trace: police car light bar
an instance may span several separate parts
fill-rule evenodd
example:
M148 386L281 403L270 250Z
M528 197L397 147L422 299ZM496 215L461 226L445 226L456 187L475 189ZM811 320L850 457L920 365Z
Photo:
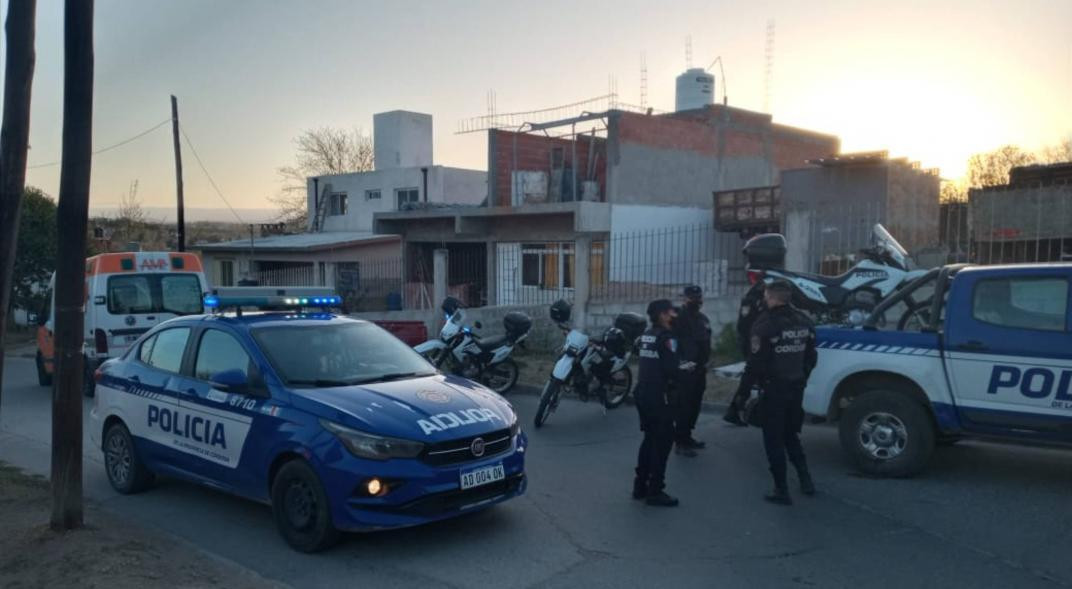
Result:
M330 289L310 287L229 287L215 289L204 296L203 303L206 308L213 309L251 307L266 309L292 309L308 307L336 307L341 305L343 299Z

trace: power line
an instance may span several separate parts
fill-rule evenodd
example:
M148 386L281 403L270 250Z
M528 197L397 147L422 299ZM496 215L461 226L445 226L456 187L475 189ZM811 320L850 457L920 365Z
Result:
M146 130L131 137L109 146L92 152L95 156L125 145L145 136L171 122L171 117ZM62 164L61 160L52 162L27 166L27 169L32 169L48 167Z
M245 221L240 217L220 190L212 177L207 170L183 127L179 127L180 131L200 168L217 194L240 223L245 224ZM168 119L169 124L172 119Z

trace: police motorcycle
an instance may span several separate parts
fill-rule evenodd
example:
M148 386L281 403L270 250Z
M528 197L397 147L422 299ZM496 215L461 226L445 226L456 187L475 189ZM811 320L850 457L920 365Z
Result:
M647 327L647 320L637 313L622 313L615 318L614 325L605 330L600 338L591 338L579 330L570 328L571 305L561 299L550 307L550 317L566 335L562 351L553 368L551 376L543 388L534 422L535 427L540 428L557 408L562 393L572 391L583 401L587 402L590 397L596 397L601 403L605 411L621 405L627 397L632 387L632 372L628 365L635 342Z
M510 356L514 347L522 342L527 337L532 325L532 319L524 313L515 311L507 313L503 320L505 335L491 337L482 337L474 333L471 328L465 325L465 311L460 301L453 297L447 297L441 307L446 319L438 339L430 340L415 347L416 351L439 369L446 368L454 374L480 382L500 394L504 394L516 384L519 374L518 366ZM473 325L478 329L483 328L479 321Z
M746 242L743 251L748 263L748 276L754 290L775 279L784 279L794 286L793 305L811 314L818 324L861 326L878 303L902 286L927 273L927 271L913 269L908 253L880 223L873 226L870 247L860 251L860 261L846 272L838 276L828 276L784 270L787 242L782 234L763 234L754 236Z

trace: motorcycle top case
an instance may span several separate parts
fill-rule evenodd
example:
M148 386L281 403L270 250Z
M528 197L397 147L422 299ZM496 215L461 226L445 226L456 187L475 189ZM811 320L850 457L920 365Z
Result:
M550 316L553 321L561 323L569 321L571 317L572 306L566 301L561 299L550 305Z
M642 314L631 312L626 312L616 316L614 320L614 327L622 331L629 343L633 342L642 335L647 328L647 320Z
M503 323L505 329L508 335L512 337L518 337L525 334L531 329L532 323L532 319L525 313L517 311L513 311L508 313L504 316Z
M787 249L787 243L785 237L780 234L771 233L757 235L748 240L742 250L748 262L749 268L784 268Z

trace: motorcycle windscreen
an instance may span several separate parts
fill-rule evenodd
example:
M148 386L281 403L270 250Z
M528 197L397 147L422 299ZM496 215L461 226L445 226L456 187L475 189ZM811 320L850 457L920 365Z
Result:
M873 228L872 238L875 246L885 250L897 261L905 268L908 268L908 261L909 255L907 251L888 231L882 224L876 224Z

